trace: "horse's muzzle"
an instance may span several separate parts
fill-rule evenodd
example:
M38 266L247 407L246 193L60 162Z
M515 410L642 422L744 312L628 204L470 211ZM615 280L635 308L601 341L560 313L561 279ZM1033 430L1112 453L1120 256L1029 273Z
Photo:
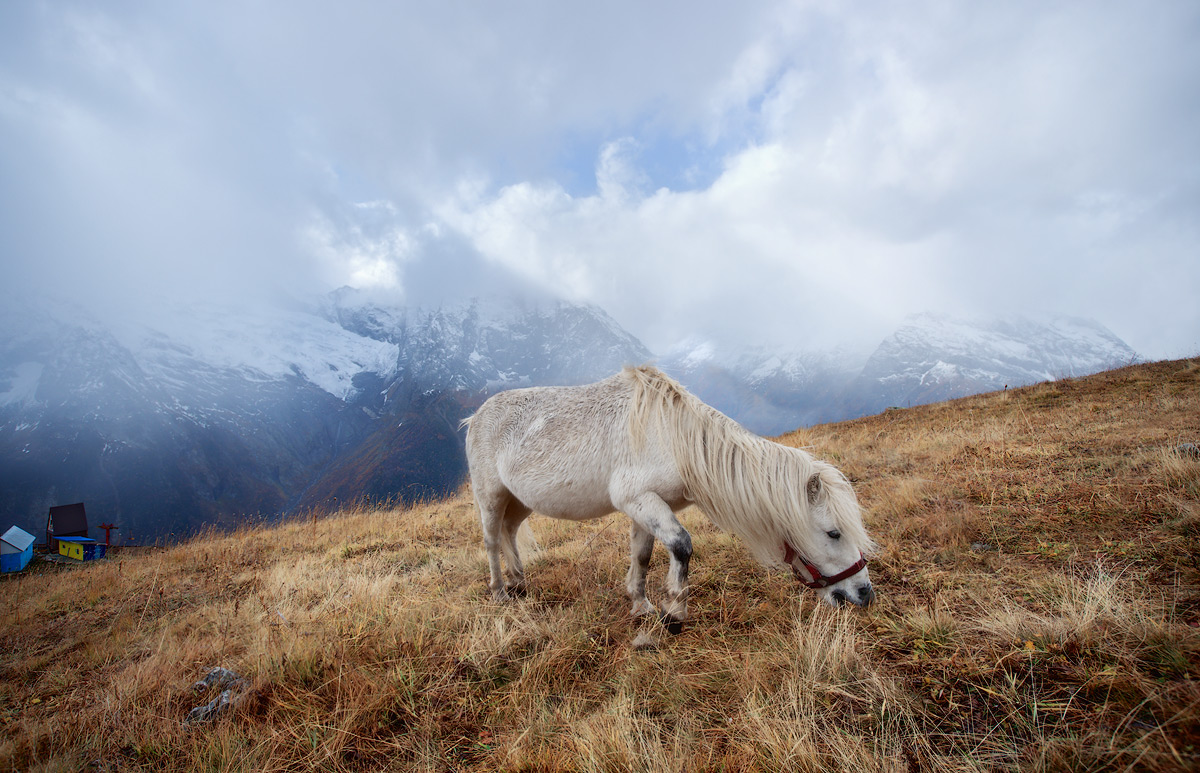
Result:
M833 591L832 598L839 606L846 603L851 603L860 607L867 607L874 601L875 595L872 587L870 583L866 583L853 589L852 593L847 593L840 589Z

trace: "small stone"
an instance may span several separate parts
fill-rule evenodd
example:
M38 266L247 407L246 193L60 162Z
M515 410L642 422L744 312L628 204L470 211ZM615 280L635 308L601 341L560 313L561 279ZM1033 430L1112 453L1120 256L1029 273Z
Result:
M185 720L185 724L190 724L202 722L207 722L232 705L231 694L232 690L226 690L208 704L192 709Z
M1185 458L1200 459L1200 447L1193 443L1182 443L1175 447L1174 452L1176 455Z
M987 552L995 549L993 545L983 542L973 542L970 546L970 550L978 552Z
M193 724L207 722L236 704L247 686L246 682L237 673L222 667L217 667L210 670L204 678L193 685L193 689L198 695L213 689L222 691L210 703L191 709L185 720L185 724Z
M222 690L239 685L242 681L236 672L222 667L215 667L209 671L205 677L193 685L193 690L198 693L204 692L211 688Z

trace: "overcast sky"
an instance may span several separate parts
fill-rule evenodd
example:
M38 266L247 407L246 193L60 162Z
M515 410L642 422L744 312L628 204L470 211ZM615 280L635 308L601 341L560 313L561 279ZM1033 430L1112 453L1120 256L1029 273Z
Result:
M265 297L322 293L347 283L421 301L447 294L524 286L601 306L656 352L691 334L795 348L882 337L908 312L1053 311L1096 318L1149 358L1197 354L1200 342L1200 3L1182 2L798 2L680 3L207 1L201 2L6 2L0 5L0 283L21 293L47 287L125 312L162 300L205 298L251 304Z

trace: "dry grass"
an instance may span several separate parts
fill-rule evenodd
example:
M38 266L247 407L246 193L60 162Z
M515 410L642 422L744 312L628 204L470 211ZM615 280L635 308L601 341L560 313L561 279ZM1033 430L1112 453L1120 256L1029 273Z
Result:
M692 621L678 637L628 619L623 589L628 531L621 518L580 526L534 518L542 551L531 561L529 597L504 606L490 601L475 514L466 495L409 509L363 509L198 539L168 550L129 552L90 566L42 569L3 581L0 669L0 770L482 770L571 771L790 770L1187 770L1200 765L1200 619L1197 461L1175 448L1200 438L1200 369L1192 362L1163 363L814 428L782 438L837 463L855 482L883 551L871 568L881 600L868 611L827 609L787 577L758 568L739 544L692 511L682 515L694 539ZM239 671L250 685L235 709L207 724L186 725L188 711L215 696L194 694L190 686L216 664ZM658 647L634 648L639 633L650 633Z

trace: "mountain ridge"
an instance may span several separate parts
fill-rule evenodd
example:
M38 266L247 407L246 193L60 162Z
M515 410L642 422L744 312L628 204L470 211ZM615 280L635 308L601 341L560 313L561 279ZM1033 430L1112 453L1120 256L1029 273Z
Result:
M74 309L60 315L66 323L41 310L5 314L6 336L0 354L0 517L41 533L46 509L64 499L89 501L89 508L123 524L122 537L144 542L191 533L207 525L233 526L240 519L358 497L416 499L439 495L457 486L466 468L456 424L492 391L506 386L595 380L630 362L644 361L650 354L599 309L558 303L491 304L488 310L471 301L430 311L374 308L375 336L364 336L320 313L255 309L243 317L223 314L218 307L191 307L166 326L125 326L115 333ZM170 524L155 519L167 507L176 515ZM354 471L346 465L356 458L366 468Z
M200 528L360 498L413 500L437 496L457 486L466 470L457 424L491 393L511 387L591 382L626 366L654 360L648 349L599 308L554 300L472 299L431 307L386 303L344 287L319 303L282 310L252 309L241 315L210 305L182 310L164 325L106 327L76 310L8 307L0 319L6 338L0 345L0 518L36 530L50 505L83 500L110 522L124 521L122 538L143 542L191 533ZM790 353L744 347L733 350L696 338L672 349L658 364L707 402L759 433L773 435L806 426L1021 382L1055 369L1096 370L1137 355L1103 327L1086 321L1035 323L1014 319L983 325L918 314L870 353L850 350ZM173 520L154 515L165 510L175 513Z

